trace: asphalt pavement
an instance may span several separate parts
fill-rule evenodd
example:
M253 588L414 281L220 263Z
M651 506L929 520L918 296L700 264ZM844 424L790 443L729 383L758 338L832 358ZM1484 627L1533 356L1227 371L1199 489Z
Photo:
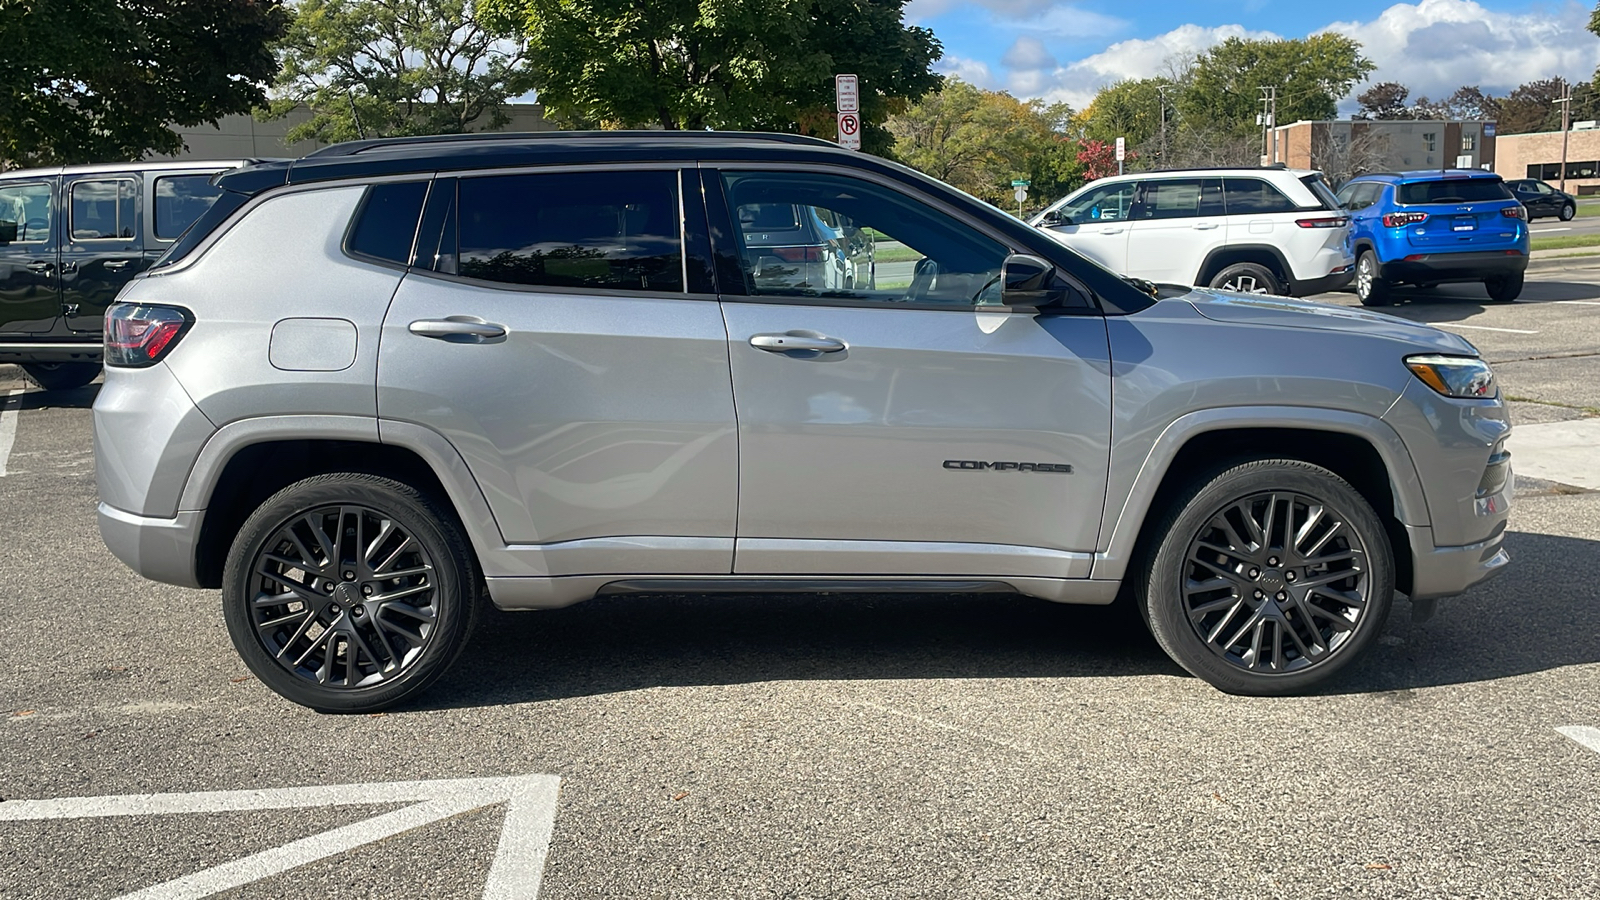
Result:
M1442 603L1435 619L1414 624L1402 599L1373 653L1323 693L1271 700L1228 697L1182 672L1119 610L1057 606L1020 597L659 596L599 600L552 612L492 615L454 671L413 706L374 716L323 716L283 702L248 675L225 635L216 594L143 582L109 555L96 534L89 410L96 388L58 394L20 393L14 369L0 366L0 450L11 435L0 491L7 540L0 565L0 898L225 897L658 898L1600 897L1600 494L1552 479L1520 481L1507 542L1514 563L1503 577ZM1600 413L1600 269L1536 271L1522 303L1491 305L1476 287L1403 292L1394 313L1466 335L1495 362L1518 424L1585 423Z

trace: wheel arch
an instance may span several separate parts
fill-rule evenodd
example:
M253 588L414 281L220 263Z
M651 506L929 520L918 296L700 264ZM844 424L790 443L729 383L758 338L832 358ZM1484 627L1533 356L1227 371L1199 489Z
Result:
M1206 287L1216 275L1229 266L1239 263L1253 263L1267 267L1286 289L1292 286L1294 276L1286 258L1278 248L1264 244L1227 245L1214 249L1205 257L1195 284Z
M1367 500L1384 524L1395 558L1398 589L1410 591L1414 569L1413 550L1407 527L1429 524L1426 502L1414 464L1397 433L1381 420L1355 413L1291 409L1276 412L1260 408L1250 412L1210 410L1184 417L1167 429L1149 455L1114 526L1106 550L1097 556L1092 577L1099 579L1122 579L1129 565L1148 545L1161 512L1202 470L1228 459L1261 458L1296 458L1328 469L1346 480Z
M439 435L419 426L392 428L384 422L381 440L377 420L352 417L272 417L268 420L246 420L224 427L205 445L186 485L179 509L204 511L195 545L194 574L200 587L219 588L227 553L244 520L269 496L303 478L334 472L354 472L391 478L417 488L454 512L480 561L485 549L504 545L486 501L458 454Z

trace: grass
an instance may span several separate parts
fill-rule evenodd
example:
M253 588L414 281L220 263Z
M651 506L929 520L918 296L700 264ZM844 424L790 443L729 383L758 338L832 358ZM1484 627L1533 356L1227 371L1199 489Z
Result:
M875 251L875 259L879 262L900 262L915 261L922 258L923 254L913 249L903 246L880 248Z
M1586 247L1600 247L1600 234L1585 234L1581 235L1564 235L1544 237L1536 237L1532 239L1530 249L1534 251Z
M1543 400L1536 398L1507 394L1505 399L1509 401L1531 403L1567 409L1581 412L1588 416L1600 416L1600 408L1566 403L1557 401Z

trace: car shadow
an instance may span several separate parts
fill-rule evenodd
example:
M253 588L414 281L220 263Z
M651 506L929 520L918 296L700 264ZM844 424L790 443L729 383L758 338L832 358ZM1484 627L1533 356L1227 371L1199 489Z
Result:
M0 411L15 409L20 410L53 409L91 409L102 385L98 381L87 386L68 390L43 391L36 388L30 388L22 393L9 396L0 394Z
M1391 305L1384 307L1372 307L1370 311L1386 313L1424 323L1454 322L1470 318L1488 310L1563 301L1600 299L1600 284L1542 281L1528 283L1520 299L1508 304L1491 302L1480 284L1448 284L1429 289L1406 286L1394 287L1391 292Z
M1120 607L1063 606L1015 595L765 595L606 597L560 610L515 614L495 613L448 676L415 702L416 708L462 708L589 696L648 688L744 684L778 680L847 680L1189 676L1165 656L1141 623ZM1398 600L1383 638L1365 657L1318 693L1328 694L1374 693L1486 681L1600 661L1600 593L1593 590L1592 571L1600 553L1598 541L1513 532L1506 539L1514 563L1506 575L1441 604L1430 622L1411 623L1409 601Z

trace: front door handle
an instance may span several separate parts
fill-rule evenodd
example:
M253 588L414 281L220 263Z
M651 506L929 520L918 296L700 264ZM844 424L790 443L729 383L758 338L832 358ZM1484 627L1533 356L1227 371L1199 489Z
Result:
M1119 226L1109 226L1102 229L1101 233L1110 235L1119 234L1125 229Z
M38 261L27 264L26 268L31 272L38 274L47 274L54 269L54 264L49 262L41 261Z
M1205 222L1196 222L1191 226L1196 230L1211 230L1218 227L1217 223Z
M103 268L109 271L120 271L129 265L129 260L112 260L104 263Z
M412 322L408 327L411 333L421 336L461 343L480 343L506 337L507 331L504 326L464 317L451 317L441 320L420 320Z
M755 348L771 352L806 351L829 353L845 350L847 346L843 341L827 337L788 333L782 334L758 334L751 337L748 343Z

